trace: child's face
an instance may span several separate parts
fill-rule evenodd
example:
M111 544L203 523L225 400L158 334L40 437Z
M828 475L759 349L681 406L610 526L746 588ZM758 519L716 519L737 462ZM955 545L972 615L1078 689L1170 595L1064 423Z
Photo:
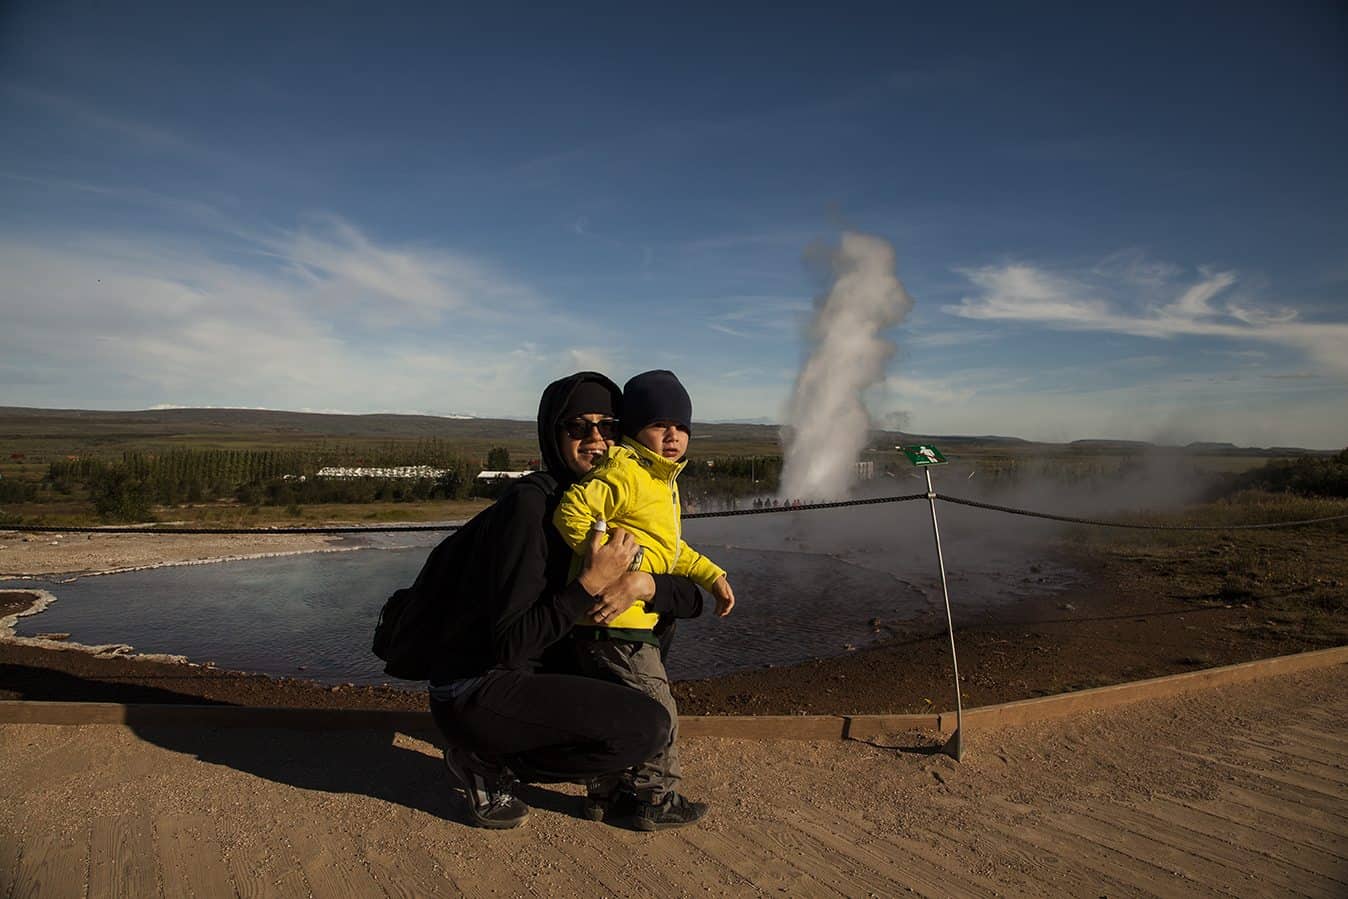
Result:
M659 421L649 424L636 433L636 438L639 443L668 459L675 460L681 459L686 452L689 440L689 433L683 426L667 421Z

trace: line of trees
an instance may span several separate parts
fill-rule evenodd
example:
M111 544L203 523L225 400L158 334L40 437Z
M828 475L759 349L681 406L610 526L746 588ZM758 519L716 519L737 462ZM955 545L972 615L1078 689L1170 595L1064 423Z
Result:
M152 501L163 503L192 502L228 495L240 484L282 477L288 474L303 474L313 466L313 460L304 451L284 450L249 451L176 449L154 454L136 451L124 452L119 460L89 458L55 461L50 464L47 479L58 492L68 493L71 486L80 485L93 489L97 485L135 482L147 490Z
M126 452L118 459L83 458L51 462L44 486L65 496L84 489L100 517L106 520L147 520L155 506L233 499L247 505L291 506L322 503L408 502L441 499L463 499L475 494L478 464L453 451L445 441L429 439L399 446L393 443L377 447L321 447L311 450L221 450L175 449L160 453ZM443 472L436 478L319 478L315 472L326 466L391 467L398 465L424 465ZM34 499L26 493L20 502Z
M6 482L0 501L29 502L42 498L37 494L86 495L100 517L111 522L150 520L155 507L228 500L251 506L295 506L332 503L415 502L495 496L501 485L479 484L475 477L483 462L489 470L508 470L513 466L508 447L491 447L485 460L469 459L447 441L431 438L374 445L322 444L308 448L249 450L175 448L159 452L129 451L116 458L84 458L53 461L42 484ZM777 492L783 462L780 456L718 456L691 460L681 479L684 496L699 503L727 503L741 498ZM399 466L426 466L442 472L437 478L347 478L317 477L316 472L325 467L389 468Z
M728 504L731 500L758 495L775 494L779 486L783 460L781 456L718 456L692 459L680 477L680 490L684 497L697 503Z
M234 493L235 499L246 505L290 506L334 503L357 504L377 502L416 502L434 500L459 500L480 494L473 467L460 465L449 468L438 478L335 478L323 477L283 478L240 485Z

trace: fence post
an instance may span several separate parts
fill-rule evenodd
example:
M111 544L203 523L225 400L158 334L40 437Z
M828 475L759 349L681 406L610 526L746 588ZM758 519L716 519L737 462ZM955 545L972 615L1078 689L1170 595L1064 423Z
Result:
M944 566L936 509L936 494L933 487L929 466L924 466L927 488L927 496L930 506L942 588L946 612L951 655L954 674L956 706L956 729L944 747L944 751L958 761L962 761L963 754L962 743L962 699L953 628L953 622L946 574Z

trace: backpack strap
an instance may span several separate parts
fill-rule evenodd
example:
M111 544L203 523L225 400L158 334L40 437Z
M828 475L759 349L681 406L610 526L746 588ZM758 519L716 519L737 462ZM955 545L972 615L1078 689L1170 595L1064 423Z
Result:
M546 495L551 496L558 490L559 482L551 474L546 471L535 471L525 476L521 481L532 484L542 490Z

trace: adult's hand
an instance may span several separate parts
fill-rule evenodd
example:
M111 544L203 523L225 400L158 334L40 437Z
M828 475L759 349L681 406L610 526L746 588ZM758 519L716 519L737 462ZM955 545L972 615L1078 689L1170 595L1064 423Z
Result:
M607 531L608 541L604 542L605 532L597 529L591 531L586 542L586 553L578 579L586 591L595 596L602 594L608 586L626 573L639 546L634 537L622 528L615 527Z
M602 591L596 602L584 619L587 623L599 625L608 624L638 601L648 601L654 597L656 587L654 579L649 573L641 571L630 571L625 573Z

